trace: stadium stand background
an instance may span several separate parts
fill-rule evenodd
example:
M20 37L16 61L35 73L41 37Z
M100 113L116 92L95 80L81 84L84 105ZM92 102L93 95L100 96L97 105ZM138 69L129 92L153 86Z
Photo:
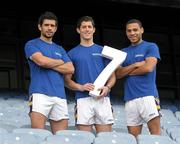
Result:
M59 29L55 36L54 41L62 45L67 51L79 43L79 37L75 30L77 20L80 16L87 15L93 16L95 20L97 30L95 36L95 42L104 45L108 45L115 48L120 49L128 45L124 30L125 22L131 18L136 18L141 20L145 29L144 39L156 42L159 46L162 59L158 65L157 74L157 83L160 94L162 113L161 123L162 131L162 136L150 136L146 125L143 126L142 135L138 136L138 140L139 144L157 143L180 144L180 66L180 39L180 22L178 19L180 15L180 0L174 0L112 0L80 1L62 0L57 3L52 1L48 3L42 2L42 6L34 2L22 1L21 4L16 1L5 1L1 7L0 12L0 101L0 143L36 144L46 144L51 143L55 144L60 142L63 144L73 142L73 144L79 143L79 139L81 139L81 144L86 143L96 144L115 143L121 142L131 144L136 144L135 138L127 134L127 130L125 120L124 104L122 100L123 88L123 79L117 81L116 85L112 90L112 101L115 119L115 123L113 126L113 133L100 133L100 134L80 132L74 129L74 101L73 92L67 89L68 97L68 105L70 117L68 131L63 131L54 136L50 133L49 123L46 124L46 130L30 129L30 120L28 116L29 109L27 105L28 97L27 93L30 78L29 75L29 68L26 60L24 56L24 45L27 40L40 36L37 29L37 19L41 13L47 10L52 11L59 17ZM70 4L74 6L73 8L69 6Z
M67 51L79 43L79 38L75 30L77 20L80 16L89 15L95 19L97 31L94 39L97 44L108 45L115 48L120 49L128 45L128 43L124 31L125 22L131 18L136 18L141 20L145 29L144 39L150 41L156 42L159 46L162 59L158 65L157 70L157 83L161 99L171 99L172 101L179 100L180 84L180 49L179 51L180 43L180 21L178 20L180 13L180 2L177 0L156 1L152 0L120 0L78 1L61 1L62 4L58 5L53 0L49 5L43 4L39 6L34 3L30 3L22 2L21 6L11 4L4 9L0 10L0 53L0 91L19 91L27 93L30 78L29 75L29 69L24 54L24 45L27 40L40 36L37 27L37 18L39 17L40 13L47 10L52 11L59 17L59 28L57 33L56 33L54 41L62 45ZM116 82L116 84L112 91L112 98L114 101L122 99L123 87L123 79ZM72 91L67 90L68 95L73 95ZM71 7L68 5L71 2Z

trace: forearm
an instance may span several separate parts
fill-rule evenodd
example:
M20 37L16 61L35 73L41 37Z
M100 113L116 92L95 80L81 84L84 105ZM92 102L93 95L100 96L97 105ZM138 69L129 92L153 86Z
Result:
M41 65L45 68L52 68L53 70L54 67L58 67L64 65L64 61L63 60L57 59L47 58L43 65Z
M142 75L153 71L157 63L157 59L152 57L148 58L147 58L144 63L144 64L140 66L134 70L130 73L128 74L131 75Z
M71 83L67 85L68 88L72 90L78 91L82 91L82 85L80 85L80 84L73 81Z
M73 74L74 72L74 67L72 63L70 62L66 62L68 63L65 63L61 65L54 67L52 69L60 73L65 74Z
M109 90L115 85L116 81L116 77L115 73L113 73L108 80L108 82L107 80L105 87L106 85L109 89Z
M76 90L81 91L81 89L82 85L79 84L72 80L72 74L67 74L64 76L65 82L66 87L67 87L72 90Z
M65 63L64 62L64 61L59 59L55 59L44 56L39 52L37 52L35 53L29 58L39 66L45 68L51 68L59 66Z
M137 68L135 64L131 64L131 65L124 67L118 67L115 72L117 78L121 78L127 75L128 75Z
M121 78L125 76L129 75L134 71L140 67L145 65L147 63L144 61L139 61L141 62L136 62L132 64L125 67L119 67L116 71L116 76L117 78Z
M142 66L135 69L131 72L130 71L129 75L143 75L153 71L153 68L148 67L148 65L146 64Z

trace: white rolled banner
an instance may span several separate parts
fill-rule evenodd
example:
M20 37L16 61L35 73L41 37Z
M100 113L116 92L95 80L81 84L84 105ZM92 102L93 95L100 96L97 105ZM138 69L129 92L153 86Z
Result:
M94 82L94 86L95 86L94 90L89 92L89 95L95 97L99 96L101 91L99 90L98 89L104 86L107 81L111 75L116 69L119 66L123 63L127 55L127 53L122 51L108 46L104 46L102 52L102 56L112 60L103 70L99 75Z

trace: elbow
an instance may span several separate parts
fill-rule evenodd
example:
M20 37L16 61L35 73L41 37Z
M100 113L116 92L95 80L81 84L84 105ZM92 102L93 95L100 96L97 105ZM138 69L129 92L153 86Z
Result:
M146 68L146 72L149 73L153 71L155 69L153 68Z
M116 79L119 79L123 77L121 74L117 74L117 72L115 75Z
M115 75L116 79L119 79L123 77L123 75L117 72L115 72Z
M74 66L71 62L69 65L69 72L70 74L74 74L75 70Z
M120 79L124 77L123 75L116 75L116 79Z
M75 69L73 65L71 64L69 64L66 74L74 74Z
M70 74L74 74L75 70L73 66L72 66L69 71Z

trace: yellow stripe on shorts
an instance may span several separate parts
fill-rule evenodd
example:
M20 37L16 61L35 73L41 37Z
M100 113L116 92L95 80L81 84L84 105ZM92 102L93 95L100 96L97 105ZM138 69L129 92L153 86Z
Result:
M28 102L28 106L32 106L32 101L30 102Z

